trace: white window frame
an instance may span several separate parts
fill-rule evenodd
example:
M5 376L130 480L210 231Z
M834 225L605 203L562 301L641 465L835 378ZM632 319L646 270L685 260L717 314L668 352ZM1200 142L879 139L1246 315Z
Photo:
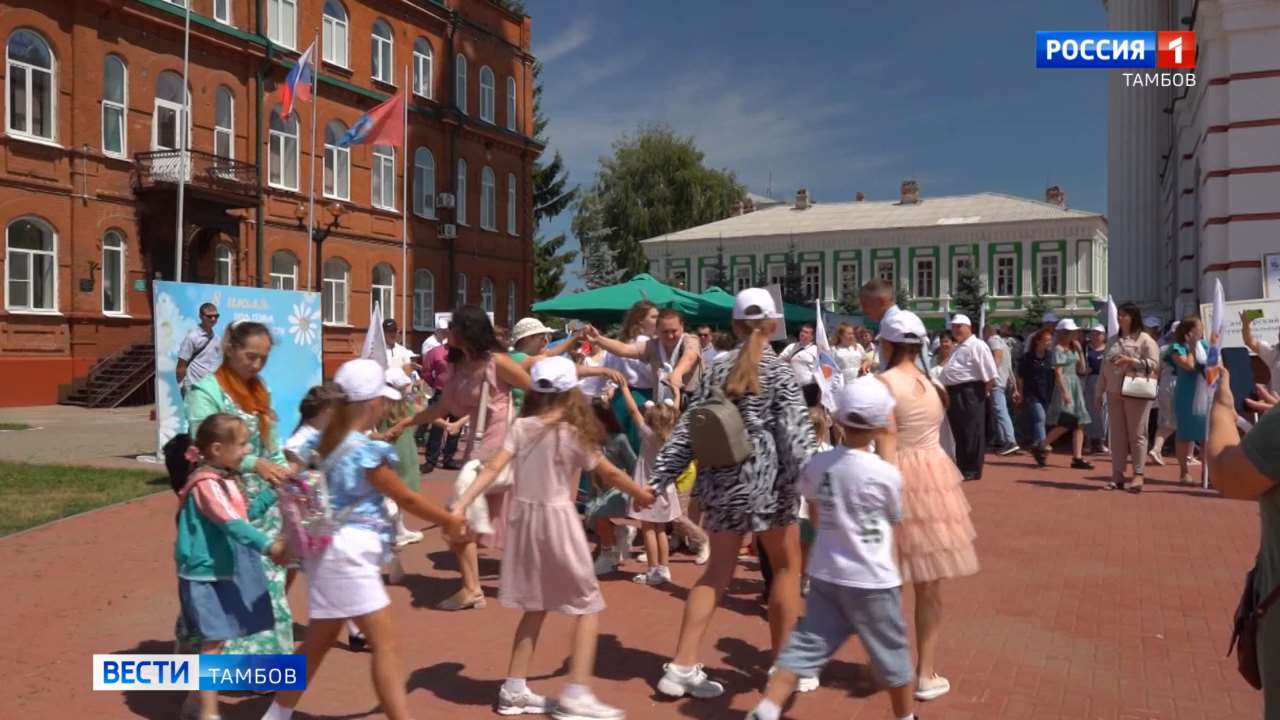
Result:
M390 24L381 18L376 18L372 26L370 34L371 40L371 77L375 81L394 86L394 32ZM385 36L378 33L380 29L387 31Z
M232 25L231 14L231 0L211 0L212 8L212 17L219 22L228 25Z
M460 272L456 274L455 303L454 312L467 304L467 274Z
M383 319L395 319L395 271L388 263L378 263L373 267L370 277L370 309L371 313L375 304L381 304L383 311ZM385 271L390 276L390 283L378 282L379 269Z
M322 181L322 196L345 201L350 201L350 148L337 145L337 141L347 132L347 126L339 120L333 120L325 125L326 136L324 144L324 165ZM328 137L331 126L334 130L334 140L331 144ZM341 127L341 133L336 129Z
M433 329L434 321L435 301L434 276L430 270L425 268L420 268L414 271L413 282L413 328L417 331L427 331Z
M1039 295L1053 297L1065 294L1063 266L1064 262L1063 253L1056 251L1038 253L1036 260L1036 288ZM1055 270L1053 291L1046 291L1044 271L1051 268ZM1046 263L1051 258L1056 261L1056 264Z
M455 191L456 215L457 224L468 227L467 216L467 177L468 169L466 160L459 158L456 165Z
M103 234L102 247L102 289L100 297L103 314L109 316L127 316L127 307L126 303L127 295L127 243L123 231L113 228ZM108 306L107 294L110 281L114 281L118 297L118 307L113 308ZM108 260L108 254L113 254L117 256L117 269L113 275L110 271L110 264Z
M507 174L507 209L506 213L507 227L507 233L513 236L518 236L517 210L518 208L518 193L515 175L512 173Z
M703 265L701 269L700 286L701 292L705 292L711 288L712 286L713 275L716 269L714 265Z
M801 262L801 290L810 301L823 299L823 281L822 264L818 262L810 262ZM810 295L809 288L811 279L817 283L813 293ZM811 270L815 272L810 273Z
M12 313L33 314L57 314L59 305L59 269L57 255L59 238L50 224L39 218L31 216L20 216L10 221L6 226L5 239L6 245L5 268L5 310ZM11 245L10 232L13 225L22 221L27 221L39 227L49 239L49 249L34 250L23 248L16 248ZM51 291L49 295L51 305L47 307L31 305L36 281L35 276L35 260L37 256L46 258L51 268ZM15 281L27 283L27 305L14 305L12 299L13 269L26 261L26 279Z
M842 303L850 296L858 297L860 290L859 280L860 272L859 260L837 260L836 267L836 279L838 296L835 300ZM851 287L845 287L845 269L852 269Z
M1010 252L996 253L992 258L992 296L997 297L1013 297L1017 295L1018 290L1017 275L1018 271L1017 254ZM1002 269L1001 262L1007 259L1008 281L1008 292L1002 292L1001 286L1003 278L1001 273Z
M291 50L297 50L297 0L267 0L267 35L272 42L284 48Z
M113 157L128 158L128 66L125 60L118 55L111 53L104 56L104 63L101 128L102 132L101 145L104 154ZM113 60L121 67L121 96L119 100L107 99L106 86L107 65ZM118 150L114 151L108 149L108 123L107 118L109 113L118 115L119 129L120 133Z
M415 40L413 47L413 93L427 99L434 99L433 92L433 64L434 52L429 41L420 37ZM424 47L426 51L424 55L421 51Z
M951 258L950 293L951 297L955 295L959 277L964 266L971 268L976 268L975 258L971 255L957 255Z
M349 70L349 16L345 7L339 0L326 0L323 7L327 9L331 1L342 14L341 18L330 14L322 9L323 34L322 39L323 62Z
M182 103L162 98L156 95L154 99L152 121L152 150L182 150L180 134L184 125L187 135L185 148L189 151L192 146L191 137L191 119L190 114ZM177 147L170 148L159 144L160 124L158 120L161 108L173 112L178 126L175 130L175 142ZM177 77L180 84L181 76L172 71L162 71L157 77L157 85L159 78L167 72ZM191 97L189 88L185 88L187 105L190 105Z
M480 292L481 308L488 313L494 313L496 308L495 289L493 280L487 276L483 276L481 281Z
M873 263L875 278L891 284L896 292L899 285L899 280L897 276L897 261L893 259L875 259ZM885 272L886 267L889 272Z
M271 187L293 191L297 191L299 187L299 152L298 113L293 113L287 121L280 116L281 108L278 106L272 109L269 119L268 184ZM270 126L272 118L279 118L283 131ZM281 167L277 168L271 159L273 152L279 157ZM292 173L288 172L290 169L289 162L292 158ZM288 132L292 123L293 133ZM280 170L277 178L276 169ZM291 148L292 152L287 152Z
M236 276L235 271L235 253L233 248L225 242L217 242L214 247L214 284L231 286L235 285Z
M350 271L350 264L340 257L332 257L325 260L322 270L322 314L323 324L334 326L348 326ZM330 277L330 268L341 268L341 277Z
M420 217L432 219L436 218L435 197L435 166L434 157L428 147L420 146L415 150L414 159L413 182L413 213Z
M38 32L25 28L17 28L6 39L6 62L5 85L6 130L11 136L43 143L56 143L58 136L58 61L51 44ZM42 68L9 57L9 44L18 33L26 33L36 38L45 46L50 58L50 68ZM32 78L35 73L44 73L49 75L47 83L49 91L48 135L41 135L30 131L33 119L34 96ZM13 79L19 72L25 76L25 117L27 121L27 128L22 130L15 128L13 123L12 84Z
M269 288L283 290L298 290L298 277L299 263L297 257L287 250L278 250L271 255L269 263ZM275 261L279 258L286 259L292 269L288 273L277 271Z
M509 281L508 288L508 304L507 321L508 327L514 327L517 320L517 307L516 309L518 291L515 281Z
M518 107L517 84L514 76L508 76L506 80L507 101L506 114L506 129L513 132L517 131L517 113Z
M485 165L482 169L481 188L481 210L480 225L483 230L497 231L496 210L496 178L492 169Z
M1087 239L1079 239L1076 243L1076 255L1075 270L1077 282L1077 294L1088 295L1093 292L1093 264L1092 241Z
M371 205L376 208L395 211L395 157L396 147L391 145L373 145L371 152ZM382 192L380 197L378 192L380 188Z
M766 279L768 285L777 285L781 287L785 285L786 277L786 265L782 263L772 263L767 266L766 271Z
M464 54L458 53L455 57L455 84L454 99L455 105L460 112L466 116L467 112L468 60Z
M215 92L214 137L213 149L216 156L234 160L234 140L235 100L234 94L226 85L219 85ZM218 104L224 96L229 101L229 109L228 114L230 125L222 126L218 124ZM219 154L219 143L220 139L225 139L227 151L225 155Z
M752 267L748 264L738 264L732 266L731 278L732 290L736 295L736 293L753 286Z
M481 120L491 124L495 124L495 95L496 77L492 69L487 65L481 67L479 74L479 112Z
M937 263L935 257L916 257L913 262L913 297L930 299L939 297L939 285L937 273ZM921 283L921 272L927 268L929 287L923 289L929 292L922 292Z

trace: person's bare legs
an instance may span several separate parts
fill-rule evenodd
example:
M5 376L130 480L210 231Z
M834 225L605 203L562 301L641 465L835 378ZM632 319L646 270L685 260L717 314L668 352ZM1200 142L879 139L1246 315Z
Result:
M509 678L527 679L529 669L546 615L545 611L526 611L522 616L517 628L513 642L507 676Z
M931 678L936 673L935 664L936 654L942 621L943 606L941 594L941 580L914 584L916 608L915 613L917 656L917 678Z
M575 623L568 679L569 684L588 686L594 674L594 665L596 657L597 648L599 613L593 613L578 616Z
M651 527L654 533L658 559L658 566L665 567L669 565L670 546L668 537L664 527L658 524L652 524Z
M773 581L771 586L768 612L773 653L775 657L781 650L801 613L802 601L800 590L801 586L799 528L798 522L785 527L773 529L757 534L773 570Z
M1056 442L1068 432L1067 429L1061 426L1058 426L1051 429L1046 435L1041 445L1041 449L1047 454L1052 454L1052 445Z
M711 557L701 577L690 591L685 606L673 664L684 667L691 667L698 662L699 652L712 616L735 573L738 563L738 552L742 545L743 536L734 532L722 531L710 533Z
M1175 452L1177 456L1180 474L1179 481L1181 483L1190 481L1189 460L1193 444L1191 441L1177 441L1175 444Z
M442 604L463 604L467 603L483 594L479 579L477 543L469 541L464 543L452 544L450 547L458 561L462 584L459 590Z
M405 676L401 670L397 642L397 633L392 618L390 606L372 613L353 619L361 631L369 640L372 653L372 678L382 711L390 720L408 720L410 716L405 687Z
M219 716L218 694L216 690L202 690L197 692L201 720L207 720ZM224 642L219 641L202 643L199 653L212 655L221 654Z
M779 667L770 677L763 698L782 708L798 686L798 676L792 672ZM914 705L914 689L910 683L888 690L893 712L895 718L906 717L913 713Z
M312 685L325 656L334 643L345 624L346 619L312 619L308 626L304 641L298 651L306 657L306 680L308 686ZM304 691L287 691L274 694L274 703L286 708L296 707Z
M914 696L914 690L911 683L888 689L888 693L891 703L893 713L895 718L907 717L913 714L915 701Z
M1073 459L1083 459L1083 452L1085 433L1083 428L1077 427L1072 433L1073 455Z
M641 532L647 560L647 567L651 570L662 564L660 561L656 526L653 523L643 522Z

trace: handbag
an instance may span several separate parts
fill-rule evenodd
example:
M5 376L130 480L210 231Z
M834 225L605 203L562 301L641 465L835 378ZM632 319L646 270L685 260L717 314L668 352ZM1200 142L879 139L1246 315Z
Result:
M487 429L487 413L490 384L486 368L486 377L482 386L478 414L472 425L468 440L468 453L472 455ZM494 532L487 502L472 502L464 512L469 527L477 534L490 534ZM471 458L463 466L455 479L451 504L457 501L470 487L476 481L483 466L480 460ZM513 463L509 462L486 491L485 495L497 495L509 491L513 482ZM508 429L510 427L515 406L508 400Z
M1157 398L1159 392L1158 379L1151 376L1150 370L1146 370L1143 375L1126 375L1123 379L1121 393L1122 397L1149 400Z
M1228 651L1228 657L1234 648L1236 653L1238 670L1243 678L1255 689L1262 690L1262 682L1257 658L1258 632L1262 620L1270 608L1280 597L1280 586L1276 587L1259 603L1255 603L1255 591L1256 567L1247 574L1240 602L1235 612L1233 626L1233 632Z

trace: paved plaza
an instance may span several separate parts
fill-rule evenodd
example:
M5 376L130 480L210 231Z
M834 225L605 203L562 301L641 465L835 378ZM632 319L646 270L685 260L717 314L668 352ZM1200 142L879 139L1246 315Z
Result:
M918 708L922 718L954 720L1192 720L1261 717L1261 698L1234 673L1234 658L1225 657L1231 613L1258 544L1257 506L1175 484L1176 467L1155 468L1146 493L1138 497L1100 490L1108 465L1089 472L1071 471L1060 454L1047 469L1035 469L1028 457L990 458L985 480L965 485L979 534L980 575L948 584L940 669L952 681L952 694ZM0 541L0 585L7 589L0 634L15 651L0 657L0 673L8 689L0 716L32 718L175 718L182 698L172 693L96 693L89 691L91 653L168 652L177 603L172 556L174 498L162 493ZM719 700L669 702L651 689L673 647L683 599L698 571L687 556L677 555L672 569L676 582L664 588L644 588L617 574L602 584L609 607L602 618L597 691L603 699L626 708L633 719L740 717L756 700L769 663L767 630L758 598L762 585L751 561L713 622L704 657L712 676L725 681L729 691ZM490 718L518 613L497 606L449 615L428 608L455 589L452 561L435 533L403 555L409 578L391 592L402 638L402 656L416 718ZM861 648L854 641L823 674L824 688L796 700L787 718L888 718L888 697L878 691ZM338 649L332 653L294 717L317 720L381 718L369 679L369 657ZM551 618L534 661L533 687L551 693L560 688L566 668L568 620ZM267 705L266 697L234 697L223 701L226 720L256 719ZM489 594L495 593L497 561L481 562ZM426 485L437 497L444 494L447 476L437 472ZM294 607L302 616L306 601L300 585L293 590Z

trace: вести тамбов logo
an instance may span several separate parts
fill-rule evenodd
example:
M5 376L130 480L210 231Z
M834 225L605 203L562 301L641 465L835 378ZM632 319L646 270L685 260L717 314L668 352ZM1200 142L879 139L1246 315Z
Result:
M1129 70L1121 73L1126 87L1193 87L1196 83L1195 72L1197 54L1195 33L1188 31L1042 31L1036 33L1036 67L1059 69L1097 68Z

